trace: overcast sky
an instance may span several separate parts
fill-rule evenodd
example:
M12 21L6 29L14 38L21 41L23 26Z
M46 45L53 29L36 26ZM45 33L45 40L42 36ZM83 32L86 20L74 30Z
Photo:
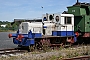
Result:
M42 16L42 14L47 13L60 13L67 10L66 6L67 8L67 6L71 6L76 3L76 0L0 0L0 21L13 21L15 19L28 19L41 18ZM81 2L86 2L90 3L90 0L78 0ZM44 8L41 8L42 7Z

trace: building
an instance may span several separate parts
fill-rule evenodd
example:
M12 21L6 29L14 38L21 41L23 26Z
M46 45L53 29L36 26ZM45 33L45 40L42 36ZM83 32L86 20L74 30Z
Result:
M6 27L7 24L2 24L1 27Z

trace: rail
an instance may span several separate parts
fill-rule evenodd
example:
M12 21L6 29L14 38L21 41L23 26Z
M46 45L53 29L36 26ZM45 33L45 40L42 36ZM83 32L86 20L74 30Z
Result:
M90 56L80 56L82 57L77 57L71 58L61 59L64 60L90 60Z
M11 48L13 49L1 49L0 52L0 56L3 55L15 54L20 53L24 53L28 51L26 50L22 50Z

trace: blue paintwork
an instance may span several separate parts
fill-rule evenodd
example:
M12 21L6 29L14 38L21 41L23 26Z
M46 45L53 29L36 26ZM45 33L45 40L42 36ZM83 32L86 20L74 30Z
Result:
M13 43L16 44L24 46L31 46L29 45L34 44L34 39L27 39L23 38L22 41L20 41L15 38L13 38Z
M33 38L31 29L28 34L28 38Z
M32 33L31 29L28 33L29 34L21 34L25 37L22 38L22 41L20 41L16 39L19 34L19 29L18 32L16 34L12 34L13 36L11 37L15 37L13 39L13 43L16 44L24 46L29 46L36 43L34 42L35 40L33 39L37 38L41 38L42 36L42 34L40 33ZM74 39L76 43L77 38L74 33L74 31L52 31L52 36L66 36L64 37L69 36L74 36Z
M16 38L13 38L13 43L16 44L20 44L22 42L19 43L18 39L17 41Z
M47 28L47 26L43 26L43 28Z
M27 39L25 43L21 45L25 46L29 46L33 44L35 44L34 41L34 39Z
M66 34L67 32L67 36L69 36L74 35L74 31L67 31Z
M30 44L35 44L34 40L35 41L34 39L30 39Z
M28 34L21 34L25 37L23 38L28 38Z
M41 33L32 33L32 31L28 31L30 32L27 34L21 34L25 37L22 38L22 41L20 41L16 39L19 34L19 31L17 34L13 34L14 39L13 37L13 43L16 44L24 46L30 46L31 44L35 44L34 41L35 38L39 38L43 36L42 35Z
M17 37L17 34L13 33L12 36L13 37Z
M53 31L52 34L52 36L74 36L74 31Z
M75 34L74 35L74 31L53 31L52 34L52 36L65 36L63 37L70 36L74 36L74 40L76 43L77 39L77 38Z
M42 34L40 33L32 33L31 30L28 34L28 38L33 38L31 39L38 38L42 37Z
M52 31L52 36L57 36L57 31Z
M34 40L34 38L38 38L42 37L42 34L41 33L33 33L32 35Z
M58 36L74 36L74 31L58 31Z

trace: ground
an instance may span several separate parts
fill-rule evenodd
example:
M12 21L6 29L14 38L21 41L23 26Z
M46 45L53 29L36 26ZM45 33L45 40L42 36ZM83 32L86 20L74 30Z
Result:
M41 50L39 51L28 52L27 54L27 52L19 55L17 56L18 55L14 56L2 57L1 56L0 60L61 60L65 58L70 58L74 57L83 56L90 55L90 45L84 46L86 45L78 45L74 47L64 48L63 47L57 48L53 50L51 49L52 50L47 49L46 51Z

